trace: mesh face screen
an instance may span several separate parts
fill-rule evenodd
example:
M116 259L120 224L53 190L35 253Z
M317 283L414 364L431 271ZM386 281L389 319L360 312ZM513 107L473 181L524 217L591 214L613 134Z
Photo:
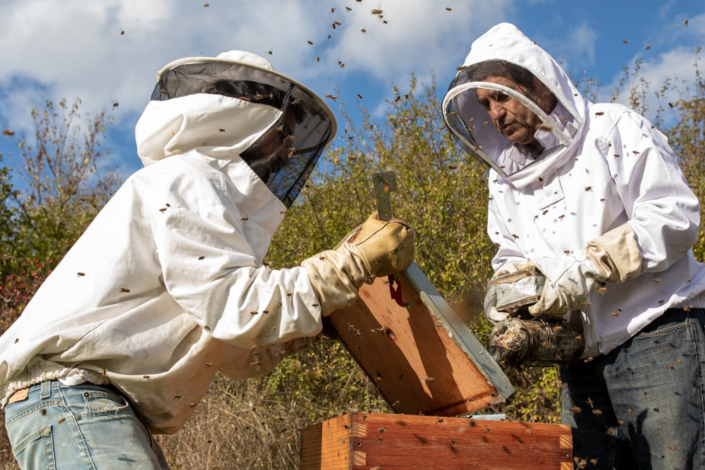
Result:
M201 93L221 95L274 107L282 112L280 119L264 132L261 137L240 155L269 188L272 193L289 208L308 178L331 135L333 128L332 118L311 94L278 75L239 64L214 62L179 65L162 75L152 94L151 100L163 101Z

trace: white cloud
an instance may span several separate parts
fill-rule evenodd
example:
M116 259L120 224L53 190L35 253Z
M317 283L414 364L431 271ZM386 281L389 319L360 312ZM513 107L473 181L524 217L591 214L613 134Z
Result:
M266 0L230 2L223 0L200 1L168 0L24 0L20 2L3 2L0 18L0 124L19 132L32 133L31 106L42 106L46 99L57 101L63 97L71 101L78 96L83 100L82 112L95 112L105 109L116 118L115 135L124 140L130 135L123 130L133 126L149 98L156 80L155 72L172 60L192 56L214 56L223 51L235 49L249 50L267 58L276 69L297 79L321 95L333 92L338 85L357 87L357 76L368 86L385 87L387 98L391 96L390 81L395 81L402 89L407 86L410 72L415 71L421 80L429 80L429 70L434 69L442 76L451 75L468 52L472 41L492 25L502 20L512 0L447 0L443 2L424 0ZM386 24L370 12L373 8L382 10ZM119 102L119 108L112 110L113 102ZM345 63L345 69L338 66L338 60ZM122 140L117 147L126 148Z
M381 79L388 80L415 71L425 74L429 69L442 70L458 66L469 51L472 41L492 25L502 20L511 0L494 0L491 5L483 1L451 0L443 2L420 0L381 0L376 7L383 10L384 19L389 23L384 25L379 18L371 14L368 2L366 8L355 8L346 21L351 25L343 31L340 41L328 54L332 59L344 60L347 68L363 71ZM360 32L364 28L367 33Z
M609 101L615 89L619 89L619 95L616 102L628 105L630 92L633 88L646 91L647 118L654 119L659 106L664 108L662 119L668 123L674 119L675 115L669 111L668 103L674 103L680 99L689 97L687 86L693 83L695 78L695 50L705 36L705 14L692 18L687 26L679 25L677 29L671 27L671 36L678 35L682 41L693 45L679 45L661 52L644 51L630 60L629 69L633 76L623 84L619 82L624 76L622 72L614 76L610 83L604 86L599 97L599 101ZM669 79L670 85L661 99L656 97L655 92L660 91ZM635 65L640 60L638 75L633 75ZM702 74L703 66L703 54L699 58L699 66Z

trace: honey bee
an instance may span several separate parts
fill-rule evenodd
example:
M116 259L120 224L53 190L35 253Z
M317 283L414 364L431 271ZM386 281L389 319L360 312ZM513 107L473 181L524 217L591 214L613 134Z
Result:
M113 109L115 109L119 107L119 103L118 101L114 101L113 104Z
M398 102L400 100L401 96L397 96L394 100L394 103Z
M655 283L659 283L660 281L660 279L656 278L654 278L653 281Z
M357 96L359 99L363 99L363 96L361 94L357 94Z
M273 55L273 51L271 48L268 52L269 55Z
M319 62L320 62L320 57L316 57L316 61Z
M585 188L586 193L587 191L591 191L592 190L591 186L589 186Z
M683 24L687 27L689 22L689 20L685 20Z
M364 28L362 29L361 30L361 31L363 34L366 33L366 29Z
M517 239L520 237L518 235L514 234L512 234L513 238Z
M223 128L219 128L219 132L225 132L225 129Z
M123 29L120 33L121 37L122 36L126 33L125 32Z
M130 291L129 289L123 287L123 288L120 289L120 292L127 293L131 292Z
M6 136L12 136L16 133L14 131L9 129L4 129L6 130L3 130L2 134Z
M596 116L600 116L604 115L604 112L596 112L595 114Z
M614 154L615 159L616 158L619 158L621 156L618 154Z
M256 315L259 313L256 311L251 311L250 314L252 315Z
M565 216L566 215L562 215L558 216L558 219L562 220Z
M253 97L254 100L260 100L264 99L264 96L258 93L256 93Z
M307 41L309 45L313 45L313 42L309 40Z
M159 211L163 213L168 209L165 208L160 208Z
M347 12L353 11L352 10L352 8L346 6L345 8Z
M204 6L206 8L208 8L210 6L209 3L205 3Z
M336 8L331 8L331 13L334 13Z
M336 100L337 98L337 96L336 95L326 94L325 97L326 98L333 100Z
M618 316L618 312L612 312L610 315L613 317L617 317Z
M203 260L205 257L206 256L201 256L197 259L199 260Z
M552 129L552 127L548 125L544 124L540 124L542 125L538 126L539 129L547 131L551 131Z
M453 10L449 7L444 8L447 10L445 11L451 11Z
M621 41L626 45L628 44L628 41L626 40Z
M648 50L652 47L650 46L648 46L647 45L646 50Z
M374 9L370 12L374 15L379 15L383 13L383 10L379 9Z
M85 273L81 272L79 272L77 273L78 277L82 277L85 276Z
M607 288L605 287L601 287L597 289L597 293L598 292L602 294L606 293L607 292Z

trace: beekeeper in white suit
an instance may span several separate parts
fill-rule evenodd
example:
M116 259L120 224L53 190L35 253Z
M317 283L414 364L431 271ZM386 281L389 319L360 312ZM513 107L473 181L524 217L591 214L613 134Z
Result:
M573 427L575 466L596 459L598 468L705 468L705 413L703 409L705 344L703 340L705 268L695 260L691 248L697 240L700 217L698 201L687 184L665 136L640 115L620 104L593 104L585 100L556 61L511 24L499 24L477 39L442 102L448 128L471 153L490 165L488 233L498 248L492 264L496 274L534 265L548 278L541 299L530 310L530 314L562 317L582 325L586 346L582 360L561 369L563 385L562 419ZM494 322L504 319L491 294L486 298L486 314Z
M413 232L400 218L389 223L370 218L351 242L303 261L302 267L274 270L261 265L275 231L304 184L324 148L337 132L334 115L320 98L299 83L274 71L266 60L248 52L232 51L213 58L188 58L171 63L159 72L157 87L135 130L139 155L146 167L130 176L42 286L18 320L0 339L0 373L7 428L15 455L22 468L158 468L166 465L149 433L174 433L183 425L206 392L217 370L239 379L270 372L286 352L298 346L296 338L313 337L322 330L322 317L355 301L361 283L408 268L413 256Z

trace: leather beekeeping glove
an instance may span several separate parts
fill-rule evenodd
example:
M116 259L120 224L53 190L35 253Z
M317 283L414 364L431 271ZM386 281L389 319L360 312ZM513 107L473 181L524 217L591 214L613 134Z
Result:
M545 258L535 261L536 266L546 277L546 281L541 299L528 310L533 316L548 315L561 317L569 311L582 309L588 303L589 295L606 282L620 283L639 274L641 269L641 256L634 232L629 224L625 224L604 234L600 237L588 243L586 248L575 253L556 258Z
M323 315L327 315L336 310L352 305L358 297L358 290L364 282L372 283L376 277L400 273L409 267L413 259L414 251L414 232L403 219L395 218L388 222L378 220L376 211L365 221L360 230L347 237L340 245L333 250L325 251L303 261L302 266L306 269L320 303Z
M497 303L496 288L495 284L491 281L501 276L525 269L537 266L530 263L507 263L494 273L491 279L488 283L488 287L484 301L484 308L486 317L493 325L499 322L506 320L510 316L508 312L499 312L496 307Z

